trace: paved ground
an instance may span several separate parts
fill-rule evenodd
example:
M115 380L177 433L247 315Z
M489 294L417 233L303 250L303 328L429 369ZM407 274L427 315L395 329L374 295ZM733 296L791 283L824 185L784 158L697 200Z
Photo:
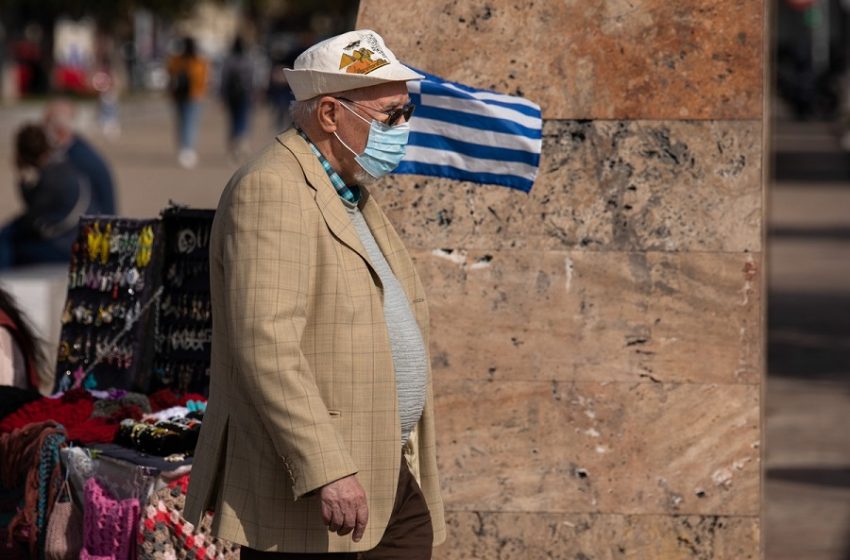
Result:
M781 152L780 179L771 190L771 233L769 251L769 371L767 390L767 464L765 532L766 560L850 560L850 327L850 156L841 155L829 127L817 125L778 125L775 146ZM124 133L110 142L97 132L92 105L81 109L80 123L113 164L119 184L119 203L122 214L135 217L153 217L171 200L199 207L214 207L223 186L236 166L225 154L225 123L219 107L209 102L205 108L200 145L201 164L197 170L186 171L176 165L170 108L164 99L146 98L126 102L121 111ZM23 120L37 118L42 108L36 103L0 110L0 222L14 214L19 206L11 178L11 134ZM256 114L252 143L256 149L274 136L265 110Z
M850 156L840 152L831 126L816 124L778 124L774 132L774 146L777 152L777 179L770 192L769 269L769 372L767 388L767 442L765 524L766 560L850 560L850 383L850 170Z

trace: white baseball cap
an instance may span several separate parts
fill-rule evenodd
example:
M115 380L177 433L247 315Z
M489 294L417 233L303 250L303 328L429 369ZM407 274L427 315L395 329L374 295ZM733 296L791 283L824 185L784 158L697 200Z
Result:
M312 46L296 58L292 69L283 69L296 100L305 100L319 95L335 93L384 83L424 79L424 77L399 62L395 56L386 46L381 36L370 30L356 30L327 39Z

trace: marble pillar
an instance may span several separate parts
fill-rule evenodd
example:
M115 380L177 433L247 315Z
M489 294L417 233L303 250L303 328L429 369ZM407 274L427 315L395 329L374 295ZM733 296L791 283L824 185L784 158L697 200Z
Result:
M542 106L545 120L541 171L530 195L498 187L411 176L390 177L373 190L414 255L430 297L439 461L449 523L449 542L435 551L437 559L535 559L740 560L760 558L760 508L762 473L763 321L764 102L763 91L764 4L753 0L602 0L598 2L519 0L361 0L357 27L378 30L401 60L450 80L531 98Z

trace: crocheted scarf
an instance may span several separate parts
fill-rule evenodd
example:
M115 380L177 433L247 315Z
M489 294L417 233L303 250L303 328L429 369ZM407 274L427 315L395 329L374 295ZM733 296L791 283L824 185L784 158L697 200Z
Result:
M51 421L29 425L9 433L0 434L0 481L6 489L24 486L24 505L12 519L7 528L7 541L17 540L29 543L31 557L37 557L37 551L43 549L46 526L61 484L61 471L59 459L59 450L65 443L65 432L63 427Z
M76 389L67 392L60 398L44 398L28 403L0 421L0 433L26 427L31 424L51 420L58 422L65 427L68 440L87 444L112 442L118 429L120 421L126 418L141 419L143 410L133 404L114 408L104 409L109 415L95 415L94 398L83 389Z

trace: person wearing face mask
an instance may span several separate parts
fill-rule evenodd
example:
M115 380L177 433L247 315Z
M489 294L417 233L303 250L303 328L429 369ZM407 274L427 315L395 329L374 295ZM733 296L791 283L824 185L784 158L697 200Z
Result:
M214 317L209 402L196 451L184 516L196 524L206 510L213 510L213 535L241 544L242 559L427 559L446 534L436 461L432 387L428 351L428 311L423 287L403 242L371 194L370 185L393 170L403 158L414 110L405 82L423 77L399 62L375 31L357 30L325 40L304 51L285 72L296 100L291 108L294 127L277 137L271 145L235 173L223 192L214 221L210 245L211 293Z

